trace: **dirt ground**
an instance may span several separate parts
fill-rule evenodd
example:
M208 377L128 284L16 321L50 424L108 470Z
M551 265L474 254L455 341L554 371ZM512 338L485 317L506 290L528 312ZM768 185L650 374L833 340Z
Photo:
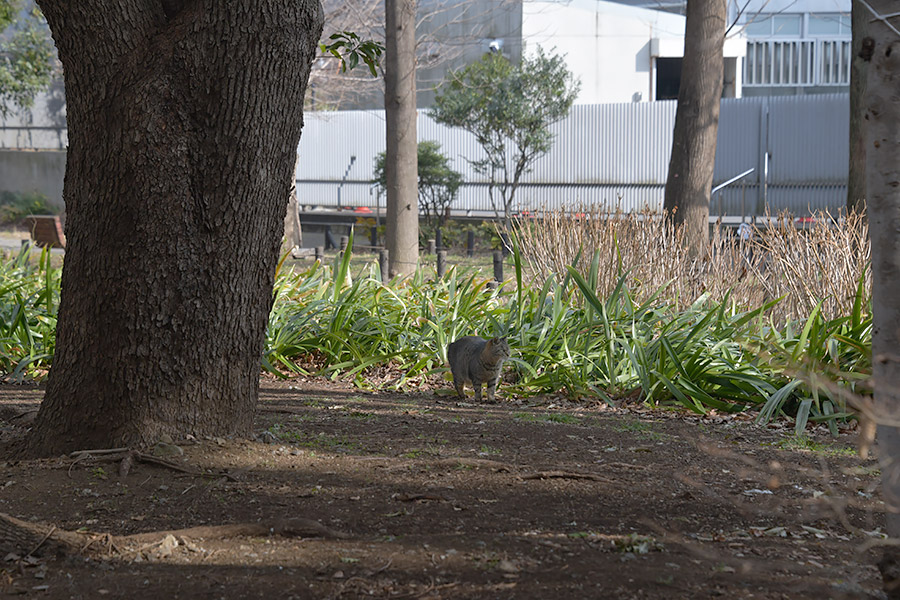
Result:
M807 443L791 443L786 425L759 428L748 418L703 417L627 406L577 405L549 397L477 406L442 393L371 393L319 379L264 380L253 439L186 439L156 446L155 453L188 472L139 461L121 478L118 463L101 456L17 462L0 453L0 511L25 520L51 523L60 528L122 535L234 523L275 523L298 518L318 520L327 536L177 534L119 554L110 546L108 558L0 556L0 595L48 598L531 598L883 598L876 564L883 520L875 460L862 460L854 453L855 431L844 432L837 440L820 431ZM22 435L42 393L37 387L2 385L0 389L0 447Z

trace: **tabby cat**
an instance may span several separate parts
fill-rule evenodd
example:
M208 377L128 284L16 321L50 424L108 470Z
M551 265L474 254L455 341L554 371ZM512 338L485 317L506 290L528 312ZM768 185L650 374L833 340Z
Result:
M487 382L487 395L488 401L493 402L496 388L499 381L503 362L510 357L510 348L506 337L497 337L487 340L477 336L465 336L455 341L448 346L448 359L453 377L455 388L460 398L465 398L464 387L465 383L471 383L474 388L476 401L480 401L482 396L482 384Z

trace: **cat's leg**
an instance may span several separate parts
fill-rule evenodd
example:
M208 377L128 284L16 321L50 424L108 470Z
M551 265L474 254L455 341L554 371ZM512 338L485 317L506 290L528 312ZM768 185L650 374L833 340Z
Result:
M487 389L487 398L489 402L495 402L495 393L499 380L499 376L496 377L492 377L488 382Z
M482 398L482 380L473 380L473 385L475 393L475 401L480 402Z
M459 399L465 399L464 382L462 378L454 376L454 386L456 390Z

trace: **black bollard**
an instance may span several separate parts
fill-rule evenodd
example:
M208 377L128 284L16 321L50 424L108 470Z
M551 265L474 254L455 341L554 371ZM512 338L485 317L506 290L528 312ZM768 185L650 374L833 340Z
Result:
M493 262L494 278L497 283L501 283L503 280L503 254L501 250L494 250L493 253Z
M315 253L315 260L321 263L325 262L324 261L324 247L320 246L316 246L314 251Z
M436 230L435 241L436 245L436 249L439 253L443 248L442 235L442 231L439 226Z

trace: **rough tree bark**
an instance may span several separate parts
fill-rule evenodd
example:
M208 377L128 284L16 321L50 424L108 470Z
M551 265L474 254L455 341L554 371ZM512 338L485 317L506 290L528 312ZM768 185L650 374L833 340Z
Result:
M418 255L418 188L415 74L415 30L416 0L386 0L385 49L385 90L386 146L385 168L387 204L386 209L386 247L389 253L389 266L390 276L409 274L416 270Z
M900 17L891 18L893 29L880 21L870 21L867 43L871 48L864 116L867 130L867 198L873 274L873 377L878 428L879 454L888 535L895 540L900 538L900 419L900 234L900 106L897 99L900 92ZM880 564L885 587L890 598L900 598L900 547L888 546ZM867 0L878 14L897 13L895 0Z
M870 58L871 49L869 43L863 41L867 38L868 21L872 14L858 2L853 1L851 12L852 45L851 60L849 132L849 165L847 207L848 212L864 212L866 208L866 155L864 107L867 73L866 67Z
M65 70L69 142L64 190L68 241L58 319L56 351L45 397L27 445L31 453L48 454L77 449L122 446L154 441L162 434L243 434L249 431L258 389L261 354L290 181L302 124L303 97L323 18L318 0L88 0L40 0Z
M716 149L717 133L724 74L723 48L727 14L725 0L689 0L687 4L684 54L673 138L673 144L665 190L664 208L671 223L683 228L684 241L693 256L705 251L708 240L709 205Z

